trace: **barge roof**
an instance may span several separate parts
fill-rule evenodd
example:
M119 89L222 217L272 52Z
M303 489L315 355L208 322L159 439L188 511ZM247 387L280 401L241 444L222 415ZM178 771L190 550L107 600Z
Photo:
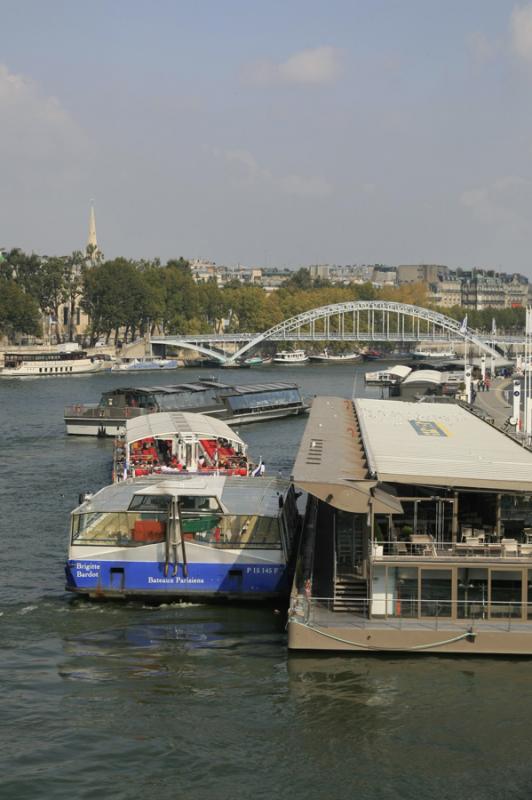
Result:
M308 423L304 432L293 470L293 480L295 484L311 494L342 510L358 513L366 512L371 502L375 510L384 513L394 513L401 510L401 505L396 498L379 488L370 474L357 418L351 400L332 397L316 397L313 402Z
M437 403L428 405L400 401L356 399L354 406L362 437L370 475L381 481L396 483L420 484L447 487L463 487L494 490L532 492L532 453L510 438L460 405ZM337 398L338 403L346 402Z

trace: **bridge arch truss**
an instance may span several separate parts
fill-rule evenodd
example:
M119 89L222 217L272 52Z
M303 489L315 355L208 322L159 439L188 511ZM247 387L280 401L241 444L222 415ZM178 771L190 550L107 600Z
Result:
M347 342L376 343L391 342L407 344L422 343L448 344L453 341L462 340L490 356L499 358L501 354L478 333L444 314L422 307L390 301L371 300L365 301L359 300L317 307L292 317L259 334L244 333L230 334L183 335L152 337L152 345L168 345L197 351L222 363L231 364L262 343L267 342ZM241 345L236 351L228 352L227 345Z
M309 310L286 320L256 336L242 345L228 360L234 361L240 358L247 352L265 341L315 341L402 342L406 343L423 342L444 343L459 339L469 343L480 351L494 357L500 357L500 353L491 346L475 331L464 326L459 322L438 312L417 306L390 301L374 301L354 301L323 306Z

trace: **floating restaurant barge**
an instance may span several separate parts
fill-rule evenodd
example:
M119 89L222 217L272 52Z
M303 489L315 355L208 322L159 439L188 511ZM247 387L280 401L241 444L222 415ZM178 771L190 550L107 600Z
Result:
M292 593L288 627L290 649L383 652L532 655L532 454L501 432L458 405L436 403L429 405L408 402L320 397L315 400L294 468L293 481L310 495Z
M229 385L212 379L174 385L131 388L127 387L116 388L103 393L99 403L87 404L79 403L65 407L64 417L67 435L115 436L120 433L127 420L156 412L181 411L201 413L220 418L231 424L239 425L306 413L309 407L302 397L297 385L292 383L278 383Z

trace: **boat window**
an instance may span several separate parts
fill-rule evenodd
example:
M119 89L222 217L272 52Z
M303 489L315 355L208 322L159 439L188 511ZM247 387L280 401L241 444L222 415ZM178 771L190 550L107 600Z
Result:
M290 406L297 406L301 405L301 398L298 388L287 388L289 389L275 390L239 395L231 395L226 398L229 406L232 411L236 411L244 413L266 408L272 408Z
M152 512L146 513L142 512L92 512L81 514L74 514L72 520L72 544L77 546L90 545L122 547L133 547L164 542L166 534L167 512Z
M387 584L387 591L392 602L391 614L400 617L418 617L418 571L417 567L394 567L388 569Z
M218 499L213 496L202 496L198 495L190 496L185 496L183 495L179 497L179 504L181 513L185 513L193 511L203 511L220 510L220 505Z
M516 617L521 617L521 598L522 572L519 570L512 571L508 570L492 570L490 575L491 583L491 603L490 614L492 618L497 617L503 618Z
M428 570L421 570L421 616L440 617L447 617L451 616L452 585L452 570L426 569Z
M532 619L532 569L528 569L527 594L527 602L526 615L529 620Z
M208 389L204 391L187 391L171 393L156 393L155 398L159 408L161 411L184 410L191 408L199 408L211 406L217 404L215 393L214 389Z
M184 540L192 540L198 543L221 548L236 549L281 549L281 543L278 519L253 515L225 515L213 513L181 512Z
M457 571L457 598L458 602L457 611L458 618L465 618L482 619L487 617L488 587L488 570L484 568L459 568Z
M142 495L138 494L133 497L129 506L129 510L148 511L167 511L171 499L169 495Z

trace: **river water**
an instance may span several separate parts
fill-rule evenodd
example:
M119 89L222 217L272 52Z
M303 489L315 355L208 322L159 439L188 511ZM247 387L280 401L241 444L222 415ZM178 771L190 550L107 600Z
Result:
M63 563L66 555L68 516L81 490L96 489L110 481L111 443L64 436L62 413L66 403L98 400L101 392L114 386L174 383L212 374L213 370L188 369L158 375L102 375L0 382L0 733L0 798L19 800L39 798L198 800L265 798L376 798L529 799L532 795L532 767L529 750L532 710L532 665L528 659L477 659L428 656L406 657L287 655L283 614L274 609L178 604L150 607L136 602L97 604L64 593ZM221 372L221 380L247 382L295 379L306 393L352 396L353 366L316 366ZM292 419L241 428L253 458L262 455L269 471L289 475L305 420ZM358 367L357 392L363 392L363 380Z

